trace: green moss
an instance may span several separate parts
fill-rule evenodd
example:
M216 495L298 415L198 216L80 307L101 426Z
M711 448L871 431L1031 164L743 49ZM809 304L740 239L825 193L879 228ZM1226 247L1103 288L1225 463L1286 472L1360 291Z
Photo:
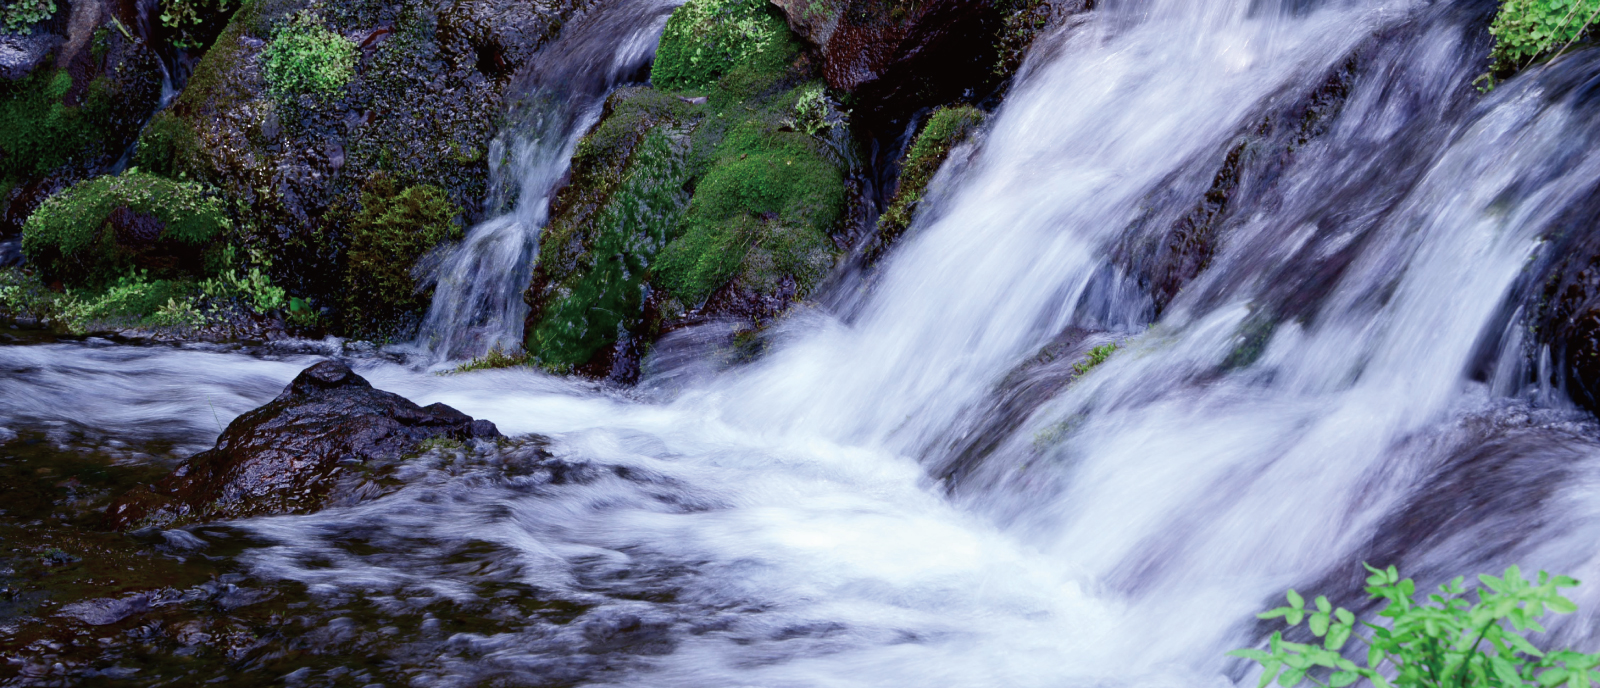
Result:
M437 186L421 185L400 189L389 177L379 176L369 181L361 197L362 210L350 224L347 263L345 272L347 328L355 335L373 339L385 339L411 327L431 296L420 292L412 272L419 258L442 242L460 238L463 233L456 219L461 212Z
M829 230L842 212L844 201L843 172L819 153L817 142L801 133L777 131L767 122L756 120L736 128L723 142L717 159L698 186L683 224L682 235L666 247L657 270L659 284L687 303L698 304L737 274L752 247L760 247L763 257L756 262L767 273L793 274L807 288L822 276L812 269L815 251L826 251Z
M174 178L188 177L190 170L197 169L201 149L196 133L188 123L167 109L156 114L146 126L139 138L133 162L140 169Z
M23 79L13 82L0 80L0 178L15 176L24 177L47 173L71 162L105 155L103 136L105 124L112 114L113 101L109 82L102 77L90 83L75 105L68 105L67 98L73 86L72 77L64 70L41 70Z
M576 248L576 262L540 305L541 318L528 337L529 351L541 366L562 371L588 362L597 352L615 342L624 331L638 331L644 324L645 281L654 258L676 226L687 195L681 188L686 177L683 138L665 129L651 129L633 151L624 174L586 228L586 235ZM566 223L544 241L572 241L574 224Z
M651 74L652 83L660 88L671 90L705 89L738 66L754 66L766 72L781 66L793 49L793 38L781 16L764 0L691 0L672 13L660 42Z
M262 73L271 91L277 95L291 97L308 94L326 97L340 93L354 77L358 48L352 41L326 27L316 15L303 12L278 29L260 57Z
M105 176L81 182L47 199L28 219L23 228L23 249L33 264L40 267L49 278L58 279L70 286L96 287L107 283L136 266L149 267L161 277L202 272L204 248L231 226L221 201L196 184L177 182L137 171L118 176ZM109 221L116 210L124 208L159 223L158 236L120 243Z
M916 210L933 178L948 156L953 147L966 140L982 121L984 113L971 106L941 107L934 112L903 158L896 192L878 222L876 240L868 254L869 260L877 260L909 228Z
M1120 348L1118 344L1114 342L1092 348L1079 363L1074 364L1073 368L1077 377L1081 377L1105 362Z

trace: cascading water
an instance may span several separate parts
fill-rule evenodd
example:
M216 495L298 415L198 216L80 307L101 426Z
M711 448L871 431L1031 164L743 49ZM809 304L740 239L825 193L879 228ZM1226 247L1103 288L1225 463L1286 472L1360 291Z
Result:
M511 209L471 229L463 242L441 258L434 269L435 296L419 333L418 344L440 361L470 358L497 349L508 352L521 349L523 320L528 310L521 296L531 278L539 233L547 221L550 199L567 170L577 141L598 118L601 102L612 87L637 75L650 62L668 13L682 0L631 0L602 8L568 24L554 44L542 51L513 120L518 122L492 144L493 178L511 180L510 188L491 201L492 207Z
M1514 80L1475 102L1469 84L1482 65L1473 30L1492 3L1129 0L1107 4L1037 54L939 207L927 209L863 303L846 317L811 312L781 324L778 350L759 362L695 384L676 397L648 404L524 370L438 377L368 357L355 364L376 386L550 439L496 450L486 469L420 460L399 493L357 506L167 534L177 552L248 546L238 557L257 578L300 582L328 608L377 608L386 627L416 628L404 676L417 685L477 685L489 682L675 686L895 686L1230 685L1246 676L1223 652L1258 640L1250 615L1289 585L1350 598L1360 560L1399 564L1424 582L1519 563L1595 579L1597 427L1565 408L1530 404L1520 366L1492 362L1520 360L1513 288L1553 218L1600 187L1599 120L1588 105L1600 57L1585 52ZM142 431L193 446L328 351L248 351L55 344L0 348L0 423L75 448ZM1124 259L1202 199L1231 164L1237 179L1209 263L1167 304L1139 285L1145 263ZM1035 354L1075 331L1078 344L1120 340L1124 349L1081 377ZM477 606L494 629L437 633L439 603ZM1555 629L1563 640L1591 647L1592 611ZM1299 113L1275 150L1260 135L1285 112ZM1600 587L1579 588L1582 609L1600 608ZM151 431L138 421L179 421Z

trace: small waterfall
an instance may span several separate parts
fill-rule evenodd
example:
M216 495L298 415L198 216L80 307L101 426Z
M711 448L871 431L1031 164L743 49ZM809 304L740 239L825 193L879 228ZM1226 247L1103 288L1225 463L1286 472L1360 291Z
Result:
M405 680L433 685L800 686L1234 686L1253 682L1224 652L1259 641L1252 615L1288 586L1355 601L1360 561L1398 565L1425 584L1517 563L1578 576L1580 614L1552 627L1553 640L1593 651L1600 586L1599 426L1554 397L1547 354L1524 358L1517 290L1553 222L1600 189L1600 115L1593 106L1600 51L1586 50L1477 95L1489 0L1116 0L1038 52L966 162L883 265L883 273L847 316L814 311L778 324L773 353L653 403L523 368L438 377L375 357L349 356L374 386L492 420L507 434L541 433L522 457L479 446L485 468L421 458L396 494L351 507L190 529L189 546L230 552L255 579L296 581L321 603L382 634L437 624L434 615L481 609L481 626L429 636L401 631ZM66 450L140 433L187 447L204 445L230 417L267 400L303 365L341 350L125 347L96 342L0 347L0 430L37 432ZM444 264L424 340L441 359L515 343L520 291L550 190L604 92L635 64L614 38L658 32L664 5L591 13L592 34L576 23L549 49L590 44L604 60L550 59L566 75L535 77L521 139L504 149L522 189L508 214L481 226ZM1167 268L1174 228L1206 226L1213 241L1190 272ZM1080 376L1051 347L1120 342L1107 362ZM1159 300L1160 276L1182 275L1182 288Z
M651 59L668 13L679 3L671 0L625 0L597 5L588 14L567 23L558 38L533 58L534 67L521 86L527 94L514 108L511 122L491 147L491 178L507 189L490 203L504 212L470 229L465 240L432 263L435 296L422 325L416 344L430 352L435 362L471 358L495 348L510 352L520 350L523 321L528 309L521 296L531 280L539 233L548 219L549 202L566 173L577 141L596 121L605 96L615 85L639 78Z

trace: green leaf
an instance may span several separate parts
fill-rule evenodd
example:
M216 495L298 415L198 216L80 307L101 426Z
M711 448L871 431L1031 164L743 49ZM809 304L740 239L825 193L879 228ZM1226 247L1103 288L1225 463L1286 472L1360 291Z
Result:
M1272 683L1277 676L1283 663L1277 659L1273 659L1263 663L1263 669L1259 683L1257 688L1264 688Z
M1325 614L1331 612L1332 608L1326 596L1317 596L1314 601L1317 609Z
M1291 688L1301 682L1306 672L1301 669L1290 669L1278 677L1278 684L1284 688Z
M1286 597L1292 608L1297 609L1303 609L1304 605L1304 600L1302 596L1294 590L1291 589L1286 592Z
M1329 615L1325 612L1317 612L1310 615L1308 625L1312 633L1317 637L1322 637L1327 634L1329 626Z
M1577 610L1577 605L1564 597L1559 596L1555 596L1546 602L1550 609L1556 613L1565 614L1572 613Z
M1339 671L1332 674L1329 679L1329 685L1333 688L1343 688L1354 683L1359 679L1359 675L1353 672L1347 671Z
M1330 650L1338 651L1343 647L1350 635L1351 629L1350 625L1339 624L1330 628L1325 640L1325 647Z
M1339 622L1350 627L1354 624L1354 615L1347 609L1339 608L1334 613Z
M1242 648L1228 652L1227 655L1252 660L1259 662L1264 662L1271 658L1272 654L1262 650L1250 648Z

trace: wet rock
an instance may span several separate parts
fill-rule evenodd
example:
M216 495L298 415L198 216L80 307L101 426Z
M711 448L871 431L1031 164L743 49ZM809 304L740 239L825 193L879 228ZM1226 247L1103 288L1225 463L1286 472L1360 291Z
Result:
M1091 0L1062 0L1054 3L1037 0L934 0L916 3L898 3L879 0L772 0L786 15L793 30L817 48L822 58L822 70L830 87L854 94L860 104L856 112L881 121L895 120L924 107L982 96L1009 78L1034 37L1063 18L1093 8Z
M421 407L395 394L377 390L342 363L327 361L306 369L275 400L234 420L211 450L197 454L164 479L151 486L133 489L106 508L107 525L119 529L177 524L257 515L311 512L331 504L359 502L385 492L374 480L380 467L391 464L429 439L470 440L502 437L491 422L474 419L442 403Z
M61 44L61 38L51 34L38 33L30 35L0 34L0 78L15 81L32 73L45 62L55 48Z

